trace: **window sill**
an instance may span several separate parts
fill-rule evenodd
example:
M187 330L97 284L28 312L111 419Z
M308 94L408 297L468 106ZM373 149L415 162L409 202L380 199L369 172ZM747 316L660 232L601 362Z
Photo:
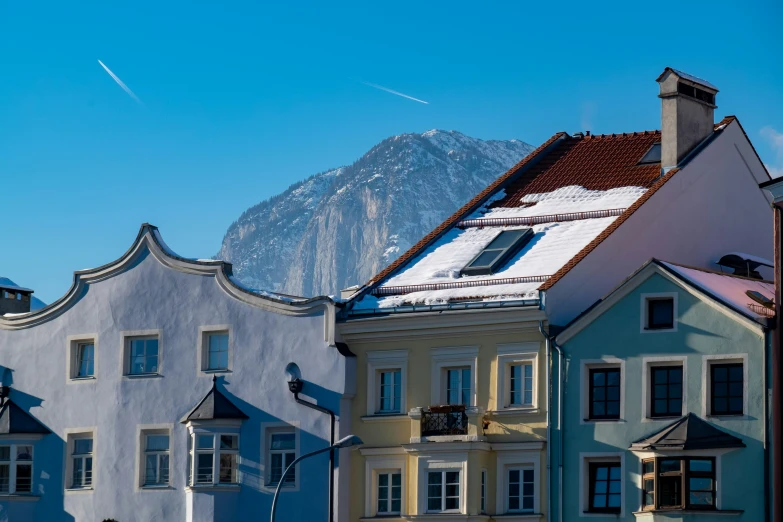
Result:
M486 412L488 415L493 416L518 415L532 415L539 414L541 410L539 408L527 407L509 407L498 410L491 410Z
M210 375L215 374L232 373L232 369L202 369L201 372L205 374L209 374Z
M0 502L36 502L40 499L40 495L26 494L0 494Z
M366 416L362 416L361 419L364 422L371 423L403 421L410 421L410 417L406 414L394 413L392 414L378 414Z
M192 485L185 488L188 491L225 491L240 492L240 484L205 484L203 485Z
M589 419L583 419L584 424L585 423L622 423L627 422L623 419L591 419L587 418Z
M75 376L74 377L70 377L70 381L75 382L93 382L97 380L95 376L85 376L81 377Z
M492 515L492 519L498 519L512 521L517 521L538 520L542 519L545 515L538 513L518 513L513 512L497 515Z
M679 518L684 515L707 516L738 516L743 514L745 510L721 510L713 509L695 510L673 509L668 509L666 510L650 510L634 512L634 516L638 518L647 516L674 517Z
M91 486L89 487L85 487L67 488L65 491L66 494L89 493L92 493L95 489Z
M161 378L164 376L159 373L144 373L142 374L124 374L122 378L129 379L135 379L156 378Z
M172 490L176 489L173 486L169 485L144 485L139 488L142 491L161 491Z
M706 417L707 419L722 420L727 420L725 421L734 420L748 420L749 416L743 413L741 414L729 414L707 415Z

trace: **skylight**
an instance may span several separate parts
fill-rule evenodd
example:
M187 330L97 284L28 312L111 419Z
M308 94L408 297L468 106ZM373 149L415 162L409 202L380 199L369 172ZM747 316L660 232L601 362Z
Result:
M651 147L645 154L639 162L639 164L655 164L661 162L661 143L654 143Z
M490 275L496 272L500 268L515 254L523 247L527 244L534 234L531 228L524 228L522 229L501 231L475 258L462 269L461 275Z

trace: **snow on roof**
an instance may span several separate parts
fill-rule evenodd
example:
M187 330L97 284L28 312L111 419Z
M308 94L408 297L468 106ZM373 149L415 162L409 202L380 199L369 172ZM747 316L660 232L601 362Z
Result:
M775 293L773 282L752 279L674 264L669 262L660 262L665 266L695 286L707 292L744 315L757 319L762 319L769 317L769 313L773 313L773 309L766 314L759 313L763 308L747 295L746 291L756 291L773 301Z
M14 282L9 279L4 277L0 277L0 288L7 290L26 292L33 293L33 290L28 288L18 286Z
M774 263L768 259L753 255L741 252L730 252L724 255L733 255L745 260L757 263L764 266L770 267L774 267Z

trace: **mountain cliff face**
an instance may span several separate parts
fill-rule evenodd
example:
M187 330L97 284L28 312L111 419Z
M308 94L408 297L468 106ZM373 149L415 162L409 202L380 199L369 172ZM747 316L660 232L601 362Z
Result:
M395 259L491 182L530 152L534 147L520 141L482 141L454 131L431 130L422 134L405 134L389 138L377 145L352 165L320 173L290 187L282 193L247 210L228 229L217 257L233 263L234 273L244 284L256 288L303 296L338 294L340 289L363 283Z

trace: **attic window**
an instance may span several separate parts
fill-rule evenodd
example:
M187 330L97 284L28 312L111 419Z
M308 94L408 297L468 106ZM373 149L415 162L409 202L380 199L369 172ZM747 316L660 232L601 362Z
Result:
M715 103L715 94L706 91L690 85L685 84L678 82L678 93L686 95L692 97L709 104L714 105Z
M510 257L517 253L521 248L525 246L534 234L531 228L523 228L525 229L507 230L502 231L462 270L461 275L489 275L494 273L508 261Z
M658 143L654 143L641 159L639 162L640 165L647 164L657 164L661 162L661 144L659 141Z

